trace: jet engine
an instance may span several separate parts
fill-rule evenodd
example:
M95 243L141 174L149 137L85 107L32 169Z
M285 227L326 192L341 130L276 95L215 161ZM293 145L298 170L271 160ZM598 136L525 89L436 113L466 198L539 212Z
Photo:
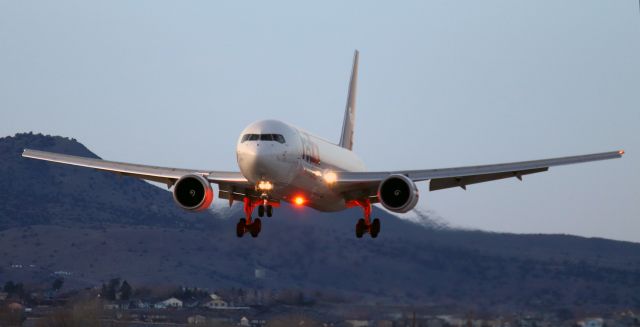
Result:
M397 174L398 175L391 175L380 183L377 194L380 203L387 209L394 212L403 213L408 212L416 206L419 198L419 192L414 182L406 176Z
M213 200L213 191L209 182L207 179L199 175L190 174L182 177L175 183L173 191L173 197L176 203L185 210L194 211L201 211L207 209L211 204Z

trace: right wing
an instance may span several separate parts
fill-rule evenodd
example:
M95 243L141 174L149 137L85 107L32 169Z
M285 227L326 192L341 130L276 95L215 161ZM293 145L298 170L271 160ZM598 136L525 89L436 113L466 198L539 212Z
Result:
M602 153L556 158L508 163L450 168L415 170L370 172L336 172L336 186L349 198L375 198L377 188L381 181L392 175L397 174L405 175L415 182L430 180L430 191L454 187L459 187L466 189L467 185L496 180L513 177L520 179L525 175L547 171L549 167L603 160L619 158L625 153L621 150Z
M197 174L206 178L209 182L219 184L223 188L228 189L243 188L252 188L252 186L240 172L231 172L173 168L109 161L98 159L68 155L28 149L25 149L22 155L23 157L94 169L116 173L122 175L135 177L156 182L164 183L170 186L183 176L189 174Z

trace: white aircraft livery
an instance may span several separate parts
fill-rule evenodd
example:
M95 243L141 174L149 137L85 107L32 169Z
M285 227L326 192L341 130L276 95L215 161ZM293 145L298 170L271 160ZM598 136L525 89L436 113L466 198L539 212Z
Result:
M218 198L228 200L230 206L235 200L244 203L244 217L239 220L236 230L238 238L249 232L252 237L257 237L261 230L261 218L251 218L256 207L259 217L271 217L274 211L283 201L298 206L307 206L323 212L337 211L353 207L361 207L364 213L355 226L355 234L360 239L365 233L376 239L380 231L380 219L371 219L372 204L379 203L385 208L393 212L402 213L412 210L418 202L419 194L416 182L428 181L430 191L456 187L466 189L467 185L514 177L520 179L525 175L547 171L549 167L593 161L618 158L625 154L623 150L584 155L539 160L475 166L435 169L378 171L374 172L366 171L363 163L352 150L353 144L359 52L355 51L340 142L334 144L281 121L267 120L255 122L244 129L238 138L236 152L239 172L170 168L110 161L25 149L22 155L24 157L96 169L166 184L172 191L175 202L185 210L194 211L206 210L212 203L214 194L211 184L218 184Z

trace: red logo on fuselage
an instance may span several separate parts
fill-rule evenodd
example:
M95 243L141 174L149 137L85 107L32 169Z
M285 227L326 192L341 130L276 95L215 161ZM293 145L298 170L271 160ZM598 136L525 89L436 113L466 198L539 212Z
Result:
M311 140L310 136L306 133L302 133L302 138L303 151L302 158L307 162L314 164L319 165L321 161L320 160L319 148L317 144Z

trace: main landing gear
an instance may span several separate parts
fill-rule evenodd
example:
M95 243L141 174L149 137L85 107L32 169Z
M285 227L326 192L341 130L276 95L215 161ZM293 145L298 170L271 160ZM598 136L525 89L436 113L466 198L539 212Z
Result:
M362 200L354 201L353 204L362 207L364 212L364 218L359 219L355 227L355 233L357 238L361 238L366 233L370 234L372 238L376 238L381 230L380 221L377 217L372 222L370 217L371 215L371 204L369 200L366 200Z
M258 206L258 216L263 218L266 212L267 217L272 217L273 211L273 207L267 200L257 199L252 199L248 197L244 197L244 210L245 218L240 219L236 227L236 233L239 238L243 237L247 232L251 234L252 237L258 237L261 230L261 218L252 219L253 210Z

